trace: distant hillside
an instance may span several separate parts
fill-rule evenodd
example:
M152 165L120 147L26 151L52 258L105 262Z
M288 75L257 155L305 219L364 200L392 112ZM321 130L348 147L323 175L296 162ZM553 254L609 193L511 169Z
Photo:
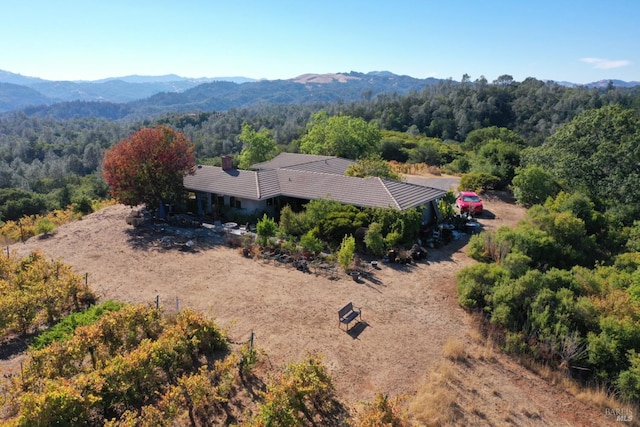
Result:
M259 104L295 104L321 102L352 101L374 96L381 93L406 93L410 91L419 91L428 85L436 85L439 79L418 79L406 76L365 74L352 72L335 74L306 74L290 80L266 80L241 84L226 82L215 82L200 85L180 93L162 93L143 100L132 102L131 106L136 110L151 113L166 111L180 111L197 109L223 111L232 108L239 108Z
M291 80L297 83L321 83L323 84L337 82L344 83L350 80L358 79L358 77L338 73L320 74L315 74L309 73L298 76L292 79Z
M46 81L42 79L33 77L23 76L20 74L13 73L6 71L0 70L0 83L10 83L19 85L23 85L27 86L34 83Z
M108 79L98 82L55 82L41 81L33 82L31 88L23 87L33 94L28 102L19 103L15 96L0 108L0 113L30 106L28 114L60 118L87 117L122 118L122 114L129 115L148 115L171 111L213 110L220 111L263 104L298 104L324 102L347 102L373 97L381 93L404 93L422 90L425 86L438 84L440 80L432 78L421 79L384 72L361 73L351 72L330 74L308 74L287 80L265 80L240 83L218 80L195 84L202 79L171 80L175 76L159 76L154 83L141 76L131 76L120 79ZM0 87L0 100L5 94ZM37 102L35 94L39 94L41 102ZM114 104L122 104L120 108L115 108Z
M48 105L56 102L56 100L49 98L36 90L21 85L9 83L4 83L0 82L0 112L15 110L23 108L32 105Z
M632 87L640 85L640 82L636 81L629 82L618 80L612 79L614 80L599 80L601 81L591 83L586 86L590 87L603 88L607 88L610 82L614 87Z
M106 102L74 101L68 101L47 105L42 105L28 106L22 110L25 114L29 116L52 117L59 120L63 120L87 118L102 118L112 120L122 119L135 113L127 104Z
M28 114L61 118L76 117L92 117L119 118L129 116L141 116L172 111L214 110L219 111L265 104L291 104L349 102L372 98L383 93L405 94L412 91L422 91L425 87L439 84L442 80L434 78L420 79L385 71L314 74L310 73L286 80L254 80L246 77L186 78L172 74L160 76L143 76L135 75L91 81L50 81L16 74L0 70L0 113L22 109L29 106ZM610 81L605 80L587 85L575 85L569 82L558 83L565 86L581 86L606 88ZM632 87L640 83L612 80L613 85L619 87ZM454 85L459 82L446 80Z
M218 77L210 78L206 77L196 78L187 78L172 74L169 75L155 76L133 75L120 77L114 77L93 81L93 83L102 83L115 80L123 81L129 83L157 83L180 82L188 82L192 85L196 85L208 82L217 81L228 81L236 83L243 83L256 81L256 79L238 76L232 77Z
M31 87L46 96L64 101L103 101L120 103L124 103L148 97L160 92L179 92L194 87L194 83L187 80L131 83L121 80L107 80L99 83L91 82L73 82L69 81L47 82L34 83Z
M640 86L640 81L634 81L628 82L620 80L614 79L608 80L604 79L606 80L602 80L582 85L570 82L564 81L556 82L557 84L568 87L575 87L584 86L590 88L597 88L602 89L607 88L610 82L612 83L613 87L632 88L630 87Z
M245 77L186 78L173 74L161 76L143 76L137 75L109 78L93 81L51 81L22 75L0 70L0 83L8 83L22 86L24 91L20 92L15 88L7 87L0 87L0 112L15 110L34 105L44 106L59 102L74 101L91 101L118 103L125 103L146 98L159 93L181 92L204 83L219 81L229 81L237 83L252 82L256 80ZM25 94L22 98L19 93Z

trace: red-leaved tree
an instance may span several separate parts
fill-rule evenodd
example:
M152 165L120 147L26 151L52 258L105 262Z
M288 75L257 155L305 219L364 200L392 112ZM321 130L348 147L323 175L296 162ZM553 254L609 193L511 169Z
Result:
M105 153L102 168L103 177L109 186L111 195L121 203L132 206L144 203L148 208L153 209L166 203L173 203L179 200L183 187L183 179L186 175L193 174L195 166L194 146L184 134L164 125L153 128L143 128L115 145Z

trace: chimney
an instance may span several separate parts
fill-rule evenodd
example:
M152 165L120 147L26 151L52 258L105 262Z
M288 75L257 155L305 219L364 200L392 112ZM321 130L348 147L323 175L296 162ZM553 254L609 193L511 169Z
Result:
M222 159L222 168L224 171L228 171L233 169L233 165L232 158L231 156L225 155L226 156L222 156L221 161Z

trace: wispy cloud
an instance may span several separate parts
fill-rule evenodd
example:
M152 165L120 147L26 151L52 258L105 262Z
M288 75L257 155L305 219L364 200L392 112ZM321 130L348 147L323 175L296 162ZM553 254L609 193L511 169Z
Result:
M610 69L623 67L631 64L631 61L625 60L612 60L601 58L586 57L588 58L581 58L580 60L586 63L593 64L593 67L597 69Z

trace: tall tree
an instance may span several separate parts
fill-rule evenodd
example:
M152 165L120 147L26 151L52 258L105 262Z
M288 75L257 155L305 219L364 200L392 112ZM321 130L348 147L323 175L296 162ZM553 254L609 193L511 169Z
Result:
M527 168L518 168L512 182L514 195L519 203L526 206L530 206L536 204L543 204L548 197L553 197L559 192L560 186L555 182L551 173L539 166L530 164Z
M308 126L307 134L302 137L299 150L304 153L336 156L354 159L365 156L375 150L381 138L381 134L377 126L362 119L343 115L329 117L324 110L314 114Z
M521 148L525 146L525 143L522 137L516 133L506 128L500 128L496 126L478 129L471 132L467 135L464 143L464 147L470 150L478 151L481 147L490 141L497 140Z
M389 163L383 159L380 155L376 153L360 159L349 166L345 172L345 175L356 177L376 177L385 178L398 181L402 181L402 177L392 169Z
M640 192L637 187L640 180L640 121L633 110L614 105L583 112L567 124L558 129L542 146L523 150L522 155L524 166L534 164L540 166L552 173L555 179L563 183L570 192L581 191L603 205L614 206L627 211L624 215L627 221L640 215Z
M242 125L242 130L239 139L244 145L239 157L239 166L243 169L247 169L253 164L269 160L275 156L277 150L275 141L269 130L265 129L257 131L249 124L245 122Z
M142 203L151 209L156 206L164 207L164 203L173 203L179 200L182 193L184 176L194 173L195 161L194 146L183 133L178 132L165 125L152 128L143 128L115 145L105 153L103 165L103 175L110 188L112 196L122 203L133 206Z
M498 188L503 188L510 184L515 173L515 169L520 165L520 147L516 145L507 143L500 140L494 139L483 145L478 151L472 162L471 171L473 172L486 173L495 176L499 178Z

